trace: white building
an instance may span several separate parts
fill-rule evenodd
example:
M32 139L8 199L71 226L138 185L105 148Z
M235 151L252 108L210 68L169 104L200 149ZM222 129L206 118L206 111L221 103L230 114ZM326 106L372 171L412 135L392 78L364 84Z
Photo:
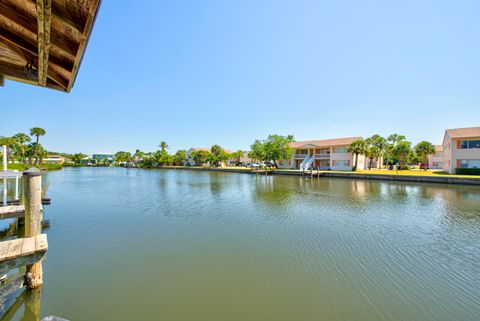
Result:
M456 168L480 168L480 127L474 127L470 128L446 129L443 141L443 170L448 173L452 174L456 172Z

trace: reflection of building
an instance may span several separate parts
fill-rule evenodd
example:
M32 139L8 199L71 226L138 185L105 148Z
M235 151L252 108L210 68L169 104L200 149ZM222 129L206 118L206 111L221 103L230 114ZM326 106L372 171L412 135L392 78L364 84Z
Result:
M443 151L444 155L443 166L444 171L450 173L455 173L456 168L480 168L480 127L448 129L445 132L443 142Z
M42 160L42 164L63 164L66 162L70 162L70 159L67 158L60 155L50 155L46 158L43 158Z
M428 164L430 169L443 169L443 161L444 157L443 152L443 146L439 145L435 145L435 154L431 155L429 155L428 160Z
M310 167L319 168L325 170L352 170L355 163L355 158L353 154L348 152L349 145L355 141L361 139L361 137L351 137L347 138L342 138L321 140L294 142L290 143L290 145L294 150L293 160L281 162L279 166L283 167L299 169L309 169ZM365 169L365 156L359 154L358 165L357 165L359 169Z

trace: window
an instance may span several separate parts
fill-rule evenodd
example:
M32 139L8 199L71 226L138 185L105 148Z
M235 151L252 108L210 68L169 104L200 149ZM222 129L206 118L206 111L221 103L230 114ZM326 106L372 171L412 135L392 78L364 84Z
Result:
M349 167L350 165L350 161L348 160L337 160L333 161L333 166L338 166Z
M335 153L348 153L348 147L344 146L340 146L342 147L335 147L334 150Z
M460 148L463 149L467 149L480 148L480 140L462 140L460 144Z
M480 168L480 159L478 160L461 160L460 163L460 167L463 168Z

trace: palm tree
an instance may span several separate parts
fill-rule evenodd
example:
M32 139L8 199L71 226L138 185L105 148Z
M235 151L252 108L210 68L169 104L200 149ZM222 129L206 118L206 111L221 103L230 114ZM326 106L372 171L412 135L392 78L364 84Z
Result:
M31 139L27 134L23 133L18 133L12 137L17 141L21 148L22 158L22 162L25 163L25 148L24 144L30 142L31 140Z
M387 140L395 147L397 143L405 140L407 138L404 135L392 134L389 136L388 136Z
M12 137L0 137L0 146L6 145L5 146L7 147L7 157L12 160L12 163L15 163L13 149L17 143L15 139Z
M376 134L371 137L370 138L371 143L375 148L376 155L375 155L377 159L377 165L378 169L381 169L381 166L383 162L383 157L387 143L387 140L383 137L377 134Z
M161 147L162 152L165 152L166 148L167 150L169 146L168 145L165 141L161 141L159 145L160 149Z
M36 141L32 155L36 155L37 153L37 149L39 145L39 138L40 136L44 136L46 133L46 132L43 128L35 127L30 129L30 135L36 137ZM36 165L38 161L38 157L36 157L35 163ZM32 159L30 156L30 164L32 164Z
M435 153L435 149L434 145L427 141L420 141L414 148L416 154L422 157L424 163L425 165L428 161L428 156L433 154ZM426 171L428 166L424 166L424 170Z
M398 157L400 164L401 168L404 168L408 159L409 154L410 156L411 150L411 143L407 141L400 141L395 147L394 152L397 157Z
M399 142L405 141L406 137L404 135L392 134L389 136L388 136L387 140L389 143L386 147L387 162L385 163L389 164L390 162L390 160L394 153L394 150L396 146Z
M348 148L348 152L349 152L355 155L355 163L352 171L356 171L358 167L358 159L359 155L364 155L367 151L367 146L366 142L362 139L360 139L353 142L352 143Z

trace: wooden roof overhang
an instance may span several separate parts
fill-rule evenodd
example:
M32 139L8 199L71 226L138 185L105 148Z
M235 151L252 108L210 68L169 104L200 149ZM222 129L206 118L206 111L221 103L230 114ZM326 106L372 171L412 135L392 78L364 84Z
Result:
M73 85L87 45L100 5L101 0L0 0L0 85L4 84L4 79L8 79L69 92Z

